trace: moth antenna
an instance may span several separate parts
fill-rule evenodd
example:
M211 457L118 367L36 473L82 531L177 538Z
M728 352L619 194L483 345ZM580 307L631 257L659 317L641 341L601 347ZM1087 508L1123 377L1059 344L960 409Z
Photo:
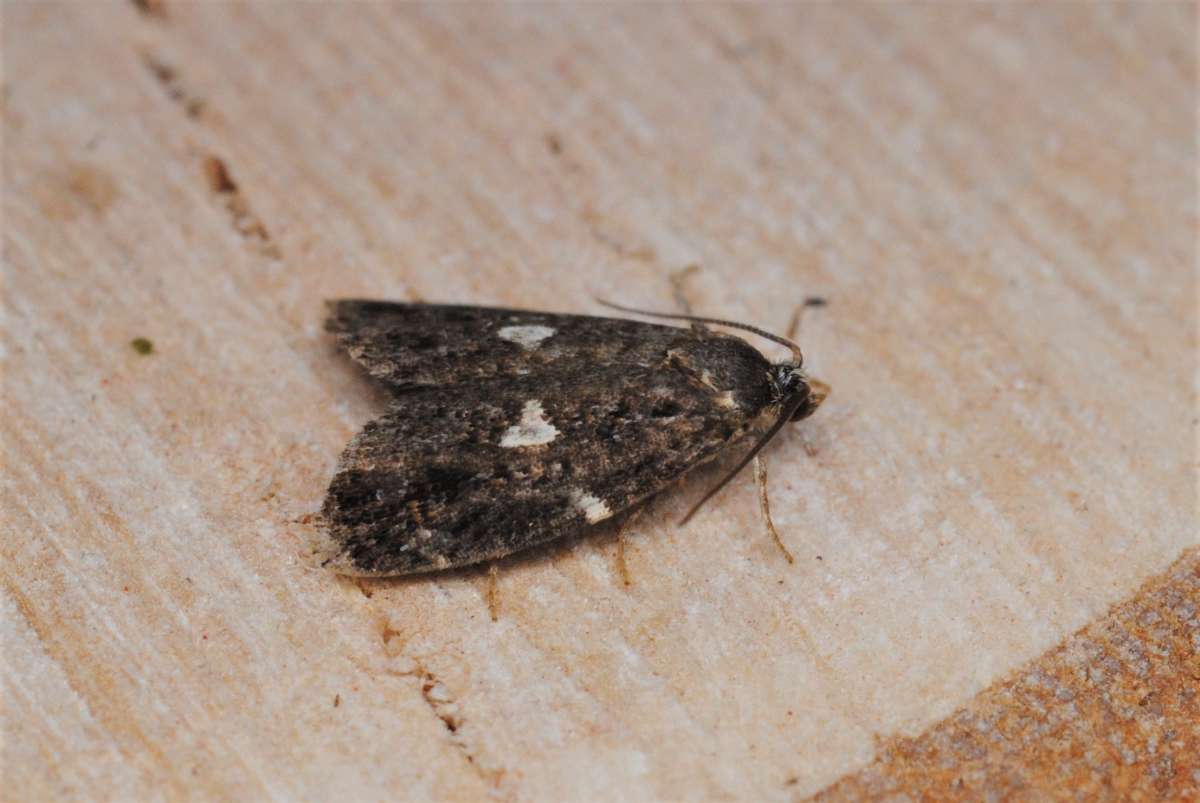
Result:
M736 466L719 482L704 495L689 511L680 522L680 525L686 524L701 507L727 485L761 451L789 420L805 399L802 397L781 410L780 415L772 426Z
M681 320L725 326L750 332L764 338L789 348L792 352L797 366L801 365L803 360L801 351L798 345L790 340L750 325L727 320L683 314L662 313L632 308L605 301L601 299L595 299L597 303L616 310L657 318Z

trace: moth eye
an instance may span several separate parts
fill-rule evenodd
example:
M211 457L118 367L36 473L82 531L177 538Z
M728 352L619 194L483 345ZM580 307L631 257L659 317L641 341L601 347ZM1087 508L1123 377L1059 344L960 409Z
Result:
M682 406L674 400L670 399L661 399L655 403L651 411L651 416L655 418L663 418L677 416L682 410Z

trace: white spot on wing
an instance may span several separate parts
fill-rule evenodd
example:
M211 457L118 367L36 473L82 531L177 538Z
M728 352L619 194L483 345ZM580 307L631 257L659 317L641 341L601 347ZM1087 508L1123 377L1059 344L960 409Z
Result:
M536 348L541 341L555 334L556 330L554 328L538 325L522 325L520 326L507 326L498 330L497 334L502 339L516 343L526 350Z
M589 523L596 523L612 516L612 512L604 501L580 489L572 489L571 496L571 501L583 514Z
M539 400L531 400L526 402L523 408L521 420L506 431L502 437L499 446L507 448L512 448L541 445L552 442L558 435L558 430L546 419L542 405Z

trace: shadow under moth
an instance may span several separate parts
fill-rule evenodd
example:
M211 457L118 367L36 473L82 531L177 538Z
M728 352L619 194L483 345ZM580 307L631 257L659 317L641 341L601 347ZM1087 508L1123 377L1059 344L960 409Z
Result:
M322 564L346 575L387 576L453 568L497 559L555 539L572 536L636 506L719 453L765 419L772 422L739 463L693 507L687 518L738 473L785 424L811 416L827 395L829 386L804 374L800 349L791 341L743 324L693 316L639 313L693 322L688 328L621 319L479 307L341 300L330 302L326 326L352 358L391 394L389 408L351 440L341 457L322 509L323 530L317 550ZM791 348L791 360L773 364L743 339L708 329L704 324L738 327Z

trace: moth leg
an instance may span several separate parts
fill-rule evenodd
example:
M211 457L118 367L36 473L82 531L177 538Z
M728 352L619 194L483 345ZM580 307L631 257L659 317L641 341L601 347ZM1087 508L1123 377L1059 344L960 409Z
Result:
M672 273L669 278L672 289L676 307L689 316L693 314L692 306L685 292L684 285L689 277L700 271L700 265L693 263ZM698 322L692 322L691 327L695 330L701 332L710 331L705 324Z
M786 559L789 564L794 564L794 557L783 543L774 525L770 512L767 481L767 471L765 463L761 457L755 456L754 461L754 474L758 488L760 508L763 515L766 529Z
M488 568L488 581L486 597L489 613L492 622L498 622L499 604L498 571L497 563L492 562Z
M640 517L645 508L644 504L636 508L623 519L618 528L615 560L618 574L626 588L632 585L625 557L625 548L626 544L625 537L626 530Z
M828 302L824 297L806 297L801 304L797 305L790 320L785 336L788 340L794 340L798 339L799 332L804 311L809 308L826 306Z

